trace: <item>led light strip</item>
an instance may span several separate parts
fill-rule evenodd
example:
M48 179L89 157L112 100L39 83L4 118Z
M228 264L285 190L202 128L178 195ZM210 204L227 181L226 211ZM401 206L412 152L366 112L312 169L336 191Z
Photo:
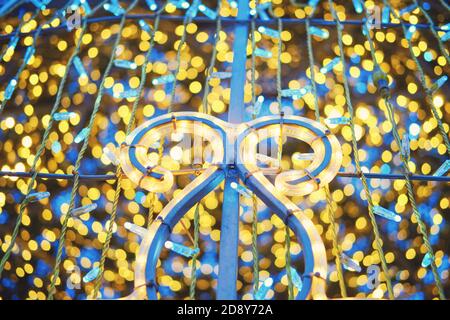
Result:
M256 149L258 144L269 138L277 138L280 134L280 119L279 115L263 117L246 123L233 125L206 114L191 112L178 112L157 117L148 121L137 128L126 139L126 145L121 149L120 160L125 174L135 183L152 192L163 192L172 188L173 178L165 177L161 180L148 175L147 168L150 161L146 149L164 136L169 136L174 132L198 136L212 145L212 165L206 169L169 202L152 224L143 237L136 260L135 273L135 292L125 299L154 299L158 297L155 280L156 264L161 251L173 228L190 208L218 185L224 178L224 164L235 163L241 177L245 184L277 214L295 233L304 251L305 261L304 284L296 298L303 299L310 297L317 299L326 299L325 282L327 275L327 262L324 244L312 221L304 215L299 208L288 199L285 195L300 194L305 195L312 192L316 188L331 181L336 175L341 165L342 153L340 145L336 137L328 132L326 127L317 122L297 116L287 116L283 118L283 134L310 144L315 153L315 158L307 169L308 174L301 172L292 172L294 179L283 173L277 174L275 187L265 176L256 162ZM141 148L132 148L133 145L145 146ZM177 126L172 125L175 117Z

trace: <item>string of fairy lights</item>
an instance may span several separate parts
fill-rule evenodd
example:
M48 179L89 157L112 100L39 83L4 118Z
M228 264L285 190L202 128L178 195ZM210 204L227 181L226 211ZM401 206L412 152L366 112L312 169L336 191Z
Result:
M184 163L176 146L161 142L150 154L161 166L181 174L172 193L144 193L123 176L116 152L135 125L160 114L188 108L223 117L229 104L233 37L227 34L237 22L252 26L247 46L249 72L244 90L247 120L269 114L298 114L327 124L342 140L344 162L336 182L306 197L292 198L314 222L331 249L327 253L332 269L329 275L330 297L446 298L449 258L445 250L448 198L450 159L448 115L450 106L446 101L449 55L445 44L450 39L447 2L352 0L352 7L336 1L250 1L251 15L247 21L237 21L237 1L85 1L67 1L62 8L53 8L50 1L35 0L27 2L7 1L0 10L1 24L0 78L5 85L0 90L0 147L6 156L0 167L0 229L1 233L0 298L50 299L54 298L121 298L133 279L133 258L140 241L135 237L190 179L187 173L196 163ZM302 246L291 238L289 230L252 194L250 203L242 197L240 234L238 291L242 299L293 298L301 288ZM159 298L213 299L217 281L217 248L223 186L199 202L176 226L157 267ZM278 159L259 158L259 162L276 161L283 170L304 168L312 159L308 152L278 141ZM70 9L81 11L81 24L73 33L73 39L63 38ZM381 265L380 283L371 289L361 266ZM52 45L62 56L44 53ZM236 191L245 195L248 190L237 184ZM401 49L397 52L388 47L394 44Z

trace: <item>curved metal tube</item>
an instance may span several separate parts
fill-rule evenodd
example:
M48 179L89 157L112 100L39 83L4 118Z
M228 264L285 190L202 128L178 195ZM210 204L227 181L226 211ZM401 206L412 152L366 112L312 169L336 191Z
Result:
M213 159L210 166L205 170L172 199L155 220L142 240L136 261L135 272L135 291L123 299L157 299L157 286L155 278L156 265L161 251L173 228L192 206L217 187L224 179L223 165L234 163L243 182L269 207L292 229L303 249L305 261L305 268L303 276L303 288L297 295L296 299L326 299L325 282L327 275L327 262L324 244L312 221L302 213L300 209L285 196L293 193L306 195L332 180L339 170L342 159L342 153L336 137L330 134L327 128L317 122L297 116L288 116L281 119L277 116L267 116L241 125L233 125L208 115L192 112L180 112L155 118L138 127L126 140L127 146L140 145L145 148L124 148L121 152L121 160L125 172L131 180L140 182L149 175L145 162L149 160L143 150L174 130L188 134L199 135L213 145ZM280 137L280 123L282 123L282 136L293 137L309 144L315 153L316 157L304 172L292 172L294 178L284 173L277 174L276 187L264 176L262 168L258 167L255 156L258 144L267 139ZM145 187L159 182L154 180L149 184L139 184Z

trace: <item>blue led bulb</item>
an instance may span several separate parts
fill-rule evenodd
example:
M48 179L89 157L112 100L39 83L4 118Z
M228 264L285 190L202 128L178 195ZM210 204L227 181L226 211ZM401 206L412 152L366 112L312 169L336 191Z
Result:
M244 186L239 184L235 182L232 182L230 185L232 189L236 190L237 192L247 198L252 198L253 194L251 191Z
M406 35L405 33L405 38L409 40L411 40L413 36L416 31L416 27L414 26L410 26L407 30Z
M111 3L105 3L103 6L105 10L106 10L112 13L113 15L118 16L123 15L125 12L125 10L118 5L115 5Z
M138 22L142 30L146 32L150 35L153 35L153 31L151 27L142 19L141 18Z
M329 118L325 119L325 122L331 125L336 125L349 124L350 122L350 118L346 117L337 117L333 118Z
M188 258L190 258L199 253L199 248L192 249L192 248L170 241L166 241L165 243L165 247L170 250L174 252L184 256Z
M278 39L280 38L280 35L279 31L269 28L262 26L258 27L258 29L260 33L270 37Z
M14 35L10 40L8 44L7 50L15 50L15 48L16 48L20 38L19 37L18 35Z
M384 6L386 7L383 7L382 12L382 24L386 24L390 23L390 8L388 6Z
M402 138L401 151L401 153L405 159L409 160L410 158L410 142L409 135L406 133L405 133Z
M340 57L336 57L333 59L325 65L320 70L321 73L325 74L331 71L334 67L338 65L341 61Z
M353 5L356 12L360 14L364 11L363 5L360 0L352 0Z
M412 4L404 8L399 11L400 16L405 15L403 14L409 13L413 11L417 8L417 5L416 4Z
M212 72L209 77L209 78L226 79L233 77L231 72Z
M83 277L83 281L84 283L88 283L93 281L99 276L100 272L100 268L98 267L94 267Z
M322 39L328 39L329 37L329 32L325 29L318 28L313 26L310 26L309 29L310 33L313 35L318 37Z
M190 5L188 1L182 0L169 0L169 4L170 3L176 7L176 8L181 9L186 9L190 7Z
M295 99L300 99L308 93L310 93L312 89L312 86L308 85L301 88L299 89L299 93L292 96L292 99L297 100Z
M90 212L96 209L97 208L97 204L96 203L92 203L84 206L73 209L71 215L74 217L78 217L82 215Z
M272 56L272 52L264 49L259 48L255 48L254 54L259 57L266 58L271 58Z
M13 94L18 82L16 78L14 78L10 80L5 90L4 95L4 99L7 100L11 99L12 95Z
M273 284L273 279L269 277L270 278L265 279L263 283L259 288L255 294L254 292L254 299L257 300L263 300L266 298L267 294L271 288Z
M51 146L51 148L52 152L57 153L59 153L62 149L61 143L58 141L54 141Z
M125 222L124 227L129 231L134 233L140 237L143 239L148 232L148 230L144 228L129 222Z
M89 133L89 128L85 128L81 130L75 138L74 140L77 144L81 142L87 138L90 132Z
M146 3L150 10L154 11L157 10L157 6L158 7L155 1L153 0L146 0Z
M311 8L315 8L319 2L321 0L308 0L308 6L313 7Z
M387 219L395 222L399 222L401 221L401 217L397 214L392 211L391 211L380 206L374 206L373 209L373 213L377 215Z
M199 9L200 1L201 0L193 0L193 1L189 8L186 12L186 15L191 18L195 18L197 15Z
M264 96L258 96L258 98L257 98L254 106L253 107L252 113L255 117L259 115L262 106L264 101Z
M215 20L217 17L217 15L215 11L214 11L202 4L200 4L198 8L198 10L204 14L207 17L212 20Z
M29 46L26 51L24 58L25 65L26 64L28 64L31 59L31 57L35 54L35 50L34 46Z
M170 74L166 75L153 79L152 82L153 85L158 85L170 83L175 81L175 76L173 74Z
M432 257L430 253L427 253L423 258L421 264L422 267L426 268L431 265L432 261Z
M30 193L26 198L29 203L37 202L39 201L50 197L50 193L48 192L36 192L34 193Z
M73 60L74 66L76 70L80 77L86 77L88 76L83 64L79 56L75 56Z
M291 273L292 281L294 285L298 290L299 291L301 291L303 287L303 283L301 277L298 273L296 269L291 266Z
M57 121L69 120L75 117L76 115L76 113L72 112L61 112L53 114L53 119Z
M340 257L342 265L346 270L356 272L361 272L361 268L359 264L359 263L343 253L341 253Z
M119 59L115 59L117 60L114 60L114 65L117 67L127 69L134 70L137 68L137 64L135 62L126 60Z
M137 89L130 89L120 92L115 92L114 95L115 98L123 99L136 98L139 96L139 90Z
M450 160L446 160L438 169L433 175L434 176L444 176L450 169Z
M449 76L445 75L441 77L433 83L430 89L433 91L436 91L442 87L447 81Z
M300 89L285 89L281 90L281 96L284 97L293 97L301 95L301 93Z
M228 2L231 8L236 9L238 6L238 4L236 0L228 0Z
M261 20L266 21L270 20L270 17L266 11L268 9L271 7L271 2L264 2L266 3L259 4L256 9L258 16Z

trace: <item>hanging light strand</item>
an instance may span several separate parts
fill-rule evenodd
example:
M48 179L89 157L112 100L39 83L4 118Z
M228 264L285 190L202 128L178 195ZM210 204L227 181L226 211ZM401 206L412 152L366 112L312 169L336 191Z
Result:
M192 256L191 263L191 280L189 290L189 296L191 300L195 300L195 296L197 280L197 270L196 265L197 261L198 253L197 253ZM193 245L196 252L198 252L199 244L199 228L200 222L199 224L200 219L199 214L200 216L200 203L197 203L194 213L194 241Z
M20 34L20 31L24 25L30 21L31 21L39 14L40 10L38 9L36 9L32 16L27 20L23 19L22 18L20 23L12 34L13 34L12 39L14 38L18 38ZM9 46L6 46L0 55L0 61L1 61L7 52L9 48Z
M112 210L108 224L108 228L105 242L103 243L101 256L99 266L100 271L95 281L92 299L96 299L101 286L105 267L105 263L113 232L113 226L116 219L119 200L122 188L122 183L121 185L123 174L120 163L116 168L116 174L117 178L116 185L115 194L113 202ZM154 23L154 32L150 36L151 38L149 48L145 56L145 60L141 67L141 74L137 97L133 103L130 119L127 124L125 136L129 135L135 123L136 114L144 88L147 77L147 66L149 65L152 51L154 47L155 35L159 27L160 20L160 16L164 9L162 8L156 13L156 17ZM153 211L154 207L153 203L156 199L156 194L151 197L151 204L149 208L149 218L153 215Z
M87 129L88 129L87 137L89 137L102 101L106 79L110 74L116 54L116 50L120 42L122 35L122 31L124 27L126 19L126 15L131 9L135 7L139 0L134 0L122 15L115 42L113 43L111 54L100 84L97 95ZM66 215L64 219L63 223L58 241L58 246L56 260L51 277L51 282L47 299L52 300L55 292L55 287L60 271L60 267L68 224L70 215ZM78 171L88 146L88 138L83 140L83 144L77 158L74 169L74 178L73 187L72 187L68 212L73 210L75 203L75 199L78 192L79 184L79 173Z
M209 77L214 71L216 61L217 51L217 46L220 39L220 33L222 29L222 19L220 14L221 6L221 0L218 0L218 3L216 13L217 17L216 22L216 29L214 37L213 50L211 56L210 64L207 72L204 87L204 92L202 102L202 112L209 114L211 114L211 110L208 103L208 97L210 90Z
M441 300L445 300L445 296L441 280L436 266L434 253L431 245L429 241L427 228L421 217L421 215L417 208L416 201L414 196L412 183L410 179L411 172L409 166L407 158L402 155L401 157L405 178L408 196L409 201L412 207L413 215L416 219L419 227L419 231L428 253L429 257L431 257L431 266L434 279ZM378 88L381 96L384 99L387 109L388 118L392 126L392 133L400 151L401 149L402 143L395 120L395 113L393 104L391 102L391 96L388 87L384 87L382 88ZM383 0L385 5L389 7L393 13L395 18L401 20L397 13L393 9L389 1ZM405 26L402 23L402 28L410 46L412 44L406 35L407 31ZM372 46L372 50L374 50L373 40L371 40ZM424 78L423 69L420 76ZM418 67L419 70L422 69Z
M282 155L283 149L283 121L284 113L282 107L282 99L281 76L281 72L282 64L281 57L283 44L282 43L282 35L283 25L281 17L277 17L277 30L278 34L277 45L277 70L276 81L277 97L278 111L280 118L280 133L278 137L278 149L277 156L278 162L281 166ZM289 300L294 300L294 287L292 277L291 262L290 247L291 249L290 231L289 227L286 223L285 228L285 249L286 267L286 271L288 286L288 296ZM272 17L275 17L272 6L269 10Z
M278 146L277 155L278 163L281 165L282 154L283 150L283 121L284 113L282 107L282 99L281 76L281 72L282 64L281 57L283 44L282 43L282 35L283 25L281 17L277 17L277 30L278 34L277 43L277 72L276 79L277 99L278 111L280 118L280 133L278 137ZM286 223L285 228L285 251L286 267L286 271L288 286L288 296L289 300L294 300L294 288L292 276L290 248L291 248L290 230L288 225ZM270 5L269 10L272 17L276 17L271 6Z
M252 197L252 250L253 278L254 292L256 293L259 288L259 267L258 238L257 232L258 218L258 214L257 197L253 192ZM252 120L256 119L257 115L254 111L255 106L256 102L256 57L255 52L256 48L255 29L255 24L256 14L252 17L251 24L251 44L252 48L251 63L251 79L252 109ZM255 9L258 5L259 1L257 0L255 2Z
M176 59L176 66L175 70L173 74L174 78L174 80L172 84L172 88L170 94L168 110L169 115L173 110L173 105L175 101L177 81L177 78L179 73L181 62L181 55L184 45L186 41L187 33L187 27L191 22L193 18L190 14L186 13L183 20L183 30L182 35L179 41L177 50Z
M347 294L342 266L340 256L342 252L338 239L338 232L335 221L335 211L333 205L333 201L328 183L324 188L327 204L327 209L329 221L329 229L332 235L332 239L333 253L335 257L335 261L341 295L343 298L347 297ZM314 17L317 7L315 6L307 19L305 25L307 36L307 48L311 77L312 93L314 97L314 109L316 121L321 122L319 104L317 91L317 87L315 79L315 63L312 42L312 36L310 30L310 20Z
M217 50L217 45L220 38L220 33L222 29L221 16L220 17L221 5L221 0L219 0L217 5L216 14L217 18L216 23L216 28L214 37L213 50L211 56L210 64L208 68L204 85L204 92L202 102L202 112L209 114L212 112L208 105L208 100L207 100L210 88L209 83L209 77L214 70L216 60ZM191 280L189 288L189 296L191 300L195 300L195 296L197 280L197 266L196 266L198 254L193 254L191 261ZM199 229L200 219L199 215L200 205L200 201L195 208L193 225L194 223L194 250L199 247Z
M431 17L423 7L419 4L417 0L413 0L414 4L417 6L428 22L429 24L429 29L438 42L438 45L442 54L445 58L448 64L450 65L450 57L443 43L436 30L436 25L435 27L434 22ZM395 17L396 13L394 13Z
M48 124L44 131L41 144L39 146L35 155L30 169L31 175L25 196L19 206L19 213L16 220L11 237L9 246L7 248L0 262L0 278L1 278L4 267L10 256L16 240L17 238L23 215L26 207L28 203L27 199L29 194L32 192L38 173L36 169L37 165L40 161L51 132L54 121L53 115L58 111L62 97L62 95L69 72L71 66L75 58L78 54L82 43L82 38L87 29L87 16L83 20L83 24L73 52L68 61L63 76L59 85L54 104L51 111ZM102 5L100 5L91 13L93 13Z
M278 144L278 162L281 167L283 148L283 121L284 113L282 107L282 99L281 76L281 72L282 64L281 60L282 48L282 31L283 27L281 18L277 18L278 31L279 37L277 40L278 45L277 62L277 97L280 119L280 132ZM290 253L291 249L290 228L286 223L285 228L285 242L286 266L286 270L288 286L288 294L289 300L294 300L294 289L291 266L291 255Z
M281 69L282 67L281 57L282 51L282 32L283 28L282 19L278 17L277 20L277 26L279 38L277 40L277 77L276 79L278 111L280 116L280 133L278 139L278 163L281 165L283 149L283 121L284 113L282 107ZM290 230L289 226L286 223L285 228L285 248L286 266L286 270L288 286L288 294L289 300L294 300L294 287L292 278L291 263L291 256L290 251L291 247ZM269 8L273 17L274 15L272 8Z
M413 50L413 46L411 38L406 36L408 31L406 26L401 18L396 12L389 2L385 0L383 0L385 5L389 7L395 18L399 20L404 34L407 41L411 57L415 63L419 74L419 79L422 86L425 92L426 96L426 102L430 109L434 117L437 122L440 133L443 139L444 143L446 147L448 156L450 157L450 141L438 111L435 106L433 102L433 96L434 92L426 83L426 79L424 70L421 64L415 54ZM373 59L375 59L375 51L373 41L368 41L371 46L371 51Z
M281 36L282 32L282 20L279 18L277 18L278 32L279 36L277 44L278 46L277 51L277 84L276 82L277 90L277 95L278 111L281 119L280 124L280 133L278 143L278 158L280 165L281 163L283 143L283 119L282 100L281 76L281 72L282 64L281 60L282 48L282 40Z
M26 52L23 61L15 75L10 81L9 84L11 84L11 81L15 81L17 83L21 75L26 68L31 57L31 56L35 55L36 44L44 26L49 25L52 21L60 16L61 12L66 10L70 4L66 4L63 8L56 11L49 20L39 25L35 33L33 38L33 42L30 46L26 47ZM9 98L5 96L0 105L0 116L3 111ZM10 89L14 91L15 85ZM6 92L8 89L6 87ZM12 92L9 94L12 95Z
M380 257L382 269L385 276L389 299L394 299L394 295L391 281L383 248L383 244L373 210L374 204L367 180L363 171L362 171L359 157L359 153L356 138L354 119L354 111L350 93L349 81L346 74L346 65L344 47L342 39L342 31L343 27L338 17L334 7L334 3L332 0L328 0L329 5L333 18L336 23L337 39L339 47L339 53L343 68L342 74L345 93L350 119L350 123L352 146L357 173L360 174L364 190L368 204L368 212L375 238L375 247Z
M148 192L149 206L147 222L147 227L148 229L153 222L154 220L155 207L158 200L158 196L157 193ZM161 161L163 154L164 148L162 144L162 142L158 148L159 163Z

